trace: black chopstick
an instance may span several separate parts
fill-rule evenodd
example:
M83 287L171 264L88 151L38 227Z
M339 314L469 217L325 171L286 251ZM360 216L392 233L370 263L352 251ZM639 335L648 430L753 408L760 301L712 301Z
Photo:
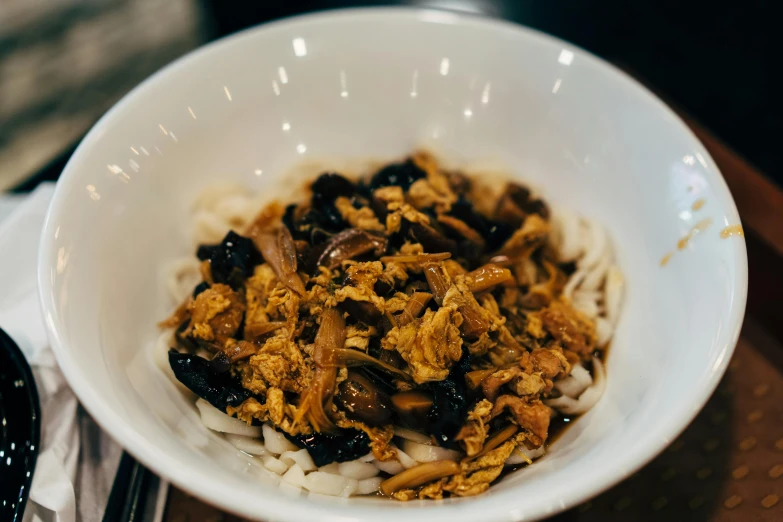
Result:
M103 517L103 522L142 522L147 498L148 485L151 475L149 471L126 452L123 452Z

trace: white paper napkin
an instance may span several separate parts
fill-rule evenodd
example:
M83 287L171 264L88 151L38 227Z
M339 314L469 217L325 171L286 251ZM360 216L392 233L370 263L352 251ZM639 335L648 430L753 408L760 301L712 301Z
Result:
M26 198L0 196L0 284L0 325L19 346L32 366L42 408L42 427L41 444L28 503L24 518L24 522L96 522L101 520L121 455L121 448L104 433L85 412L68 386L49 347L38 301L36 272L38 244L44 219L54 188L53 184L43 184ZM158 495L159 509L155 509L152 519L160 519L165 495ZM166 491L163 483L159 491Z

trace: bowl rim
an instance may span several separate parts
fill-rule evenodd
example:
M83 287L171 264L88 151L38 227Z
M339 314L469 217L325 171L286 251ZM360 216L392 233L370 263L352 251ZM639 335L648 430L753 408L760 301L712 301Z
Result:
M255 33L305 24L320 24L352 18L358 21L388 16L402 17L413 23L437 20L456 26L515 32L521 37L547 45L565 46L616 81L635 91L669 118L703 155L708 171L715 173L711 182L724 201L724 212L740 223L736 206L723 176L701 141L674 111L646 87L617 67L574 44L532 28L509 21L467 13L403 6L334 9L308 13L256 25L192 50L152 74L114 104L93 126L70 157L57 183L42 229L37 260L39 297L51 345L61 370L82 404L99 425L126 450L147 467L177 486L224 510L253 519L264 516L279 520L321 520L325 522L344 522L349 515L391 521L399 512L393 509L388 516L373 506L330 505L305 501L272 492L264 496L265 506L260 510L230 503L230 489L192 480L200 474L198 465L171 458L134 431L133 426L112 410L111 405L84 383L88 382L66 343L57 332L65 327L55 309L53 283L49 276L54 250L53 239L58 218L64 207L66 187L77 177L77 165L116 114L170 74L235 41L253 37ZM673 413L659 423L655 439L650 435L644 444L638 444L623 456L624 465L605 470L597 470L595 475L576 484L567 494L541 499L522 510L511 499L510 491L493 498L494 503L482 506L481 519L486 521L535 520L574 507L617 484L648 463L688 427L713 393L725 372L738 340L746 307L748 282L746 245L743 237L731 246L736 269L729 306L728 331L724 334L722 344L703 386L691 400L673 408ZM472 522L476 515L470 504L457 502L445 505L434 504L417 507L414 517L428 517L433 522Z

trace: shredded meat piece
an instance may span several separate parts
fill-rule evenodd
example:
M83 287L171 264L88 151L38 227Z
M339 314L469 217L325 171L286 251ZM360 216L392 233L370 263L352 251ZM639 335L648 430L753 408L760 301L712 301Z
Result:
M235 335L240 326L245 309L245 305L239 294L231 289L228 285L220 284L215 284L198 295L192 304L191 333L194 338L210 341L215 341L218 346L222 347L231 338Z
M547 381L542 377L540 373L522 373L512 384L512 389L518 396L534 396L551 391L551 381Z
M447 291L443 299L443 306L452 306L458 309L463 315L470 314L470 325L467 318L463 324L463 332L467 337L479 338L484 332L496 330L502 324L503 320L499 321L480 305L471 291L465 280L465 276L457 276ZM478 351L470 353L473 355L483 355L490 346L486 342L470 347ZM469 327L470 333L465 329Z
M546 336L546 332L545 332L542 319L540 313L531 313L527 315L527 320L525 329L526 333L527 333L535 338L540 339Z
M563 354L570 366L572 367L578 364L581 360L578 354L569 350L565 350L564 349ZM570 375L570 370L569 373Z
M493 408L492 417L500 415L507 407L516 421L521 427L528 431L530 441L535 447L539 447L543 444L547 437L551 414L551 409L545 405L539 400L534 400L530 401L513 395L501 395L496 401Z
M536 371L540 371L547 379L564 378L570 373L570 365L560 349L537 349L532 352L530 359Z
M452 364L460 359L462 343L459 331L462 318L456 308L444 305L435 312L427 310L422 318L416 320L401 328L395 326L382 340L382 348L398 351L411 368L414 381L419 384L430 381L438 381L446 378Z
M341 196L335 199L335 206L341 215L352 227L364 230L379 232L385 232L385 227L380 222L370 207L362 207L358 209L354 207L349 198Z
M493 405L490 401L483 399L477 403L474 407L468 414L467 422L462 428L454 440L461 441L467 455L471 457L480 452L488 434L489 428L488 424L491 419Z
M488 377L481 382L482 391L485 397L492 401L496 399L502 386L523 375L522 369L517 366L499 370Z
M530 214L525 219L521 227L513 233L500 250L500 253L514 259L524 258L528 257L545 242L550 230L549 223L537 214Z
M553 301L550 306L540 311L539 315L543 328L567 349L577 353L584 358L588 358L595 348L596 341L595 324L575 309L560 301Z

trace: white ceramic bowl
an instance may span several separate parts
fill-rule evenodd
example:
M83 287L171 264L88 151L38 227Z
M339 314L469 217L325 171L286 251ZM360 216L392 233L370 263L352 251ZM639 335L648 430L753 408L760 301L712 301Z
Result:
M531 520L568 508L618 482L655 456L692 420L719 382L738 338L746 299L747 267L743 238L720 239L721 228L740 221L722 176L701 144L666 106L624 74L568 43L511 24L440 12L386 9L327 12L278 22L238 34L189 55L156 74L119 102L90 132L71 159L58 184L42 238L39 275L43 308L58 361L82 403L103 428L150 469L208 502L247 517L272 521L425 520L432 522ZM559 439L542 461L507 477L480 497L439 502L398 503L375 498L327 500L282 493L268 477L200 427L192 405L143 357L157 336L155 323L167 313L158 275L165 260L191 252L187 208L196 191L218 180L244 183L272 195L292 187L284 173L301 161L327 162L335 158L393 159L420 145L431 146L451 161L464 164L490 160L539 187L550 201L589 215L609 227L627 283L622 317L608 360L608 387L602 401ZM677 240L705 217L713 224L679 251ZM658 262L670 250L676 253L664 268ZM691 205L700 198L707 202L696 212Z

